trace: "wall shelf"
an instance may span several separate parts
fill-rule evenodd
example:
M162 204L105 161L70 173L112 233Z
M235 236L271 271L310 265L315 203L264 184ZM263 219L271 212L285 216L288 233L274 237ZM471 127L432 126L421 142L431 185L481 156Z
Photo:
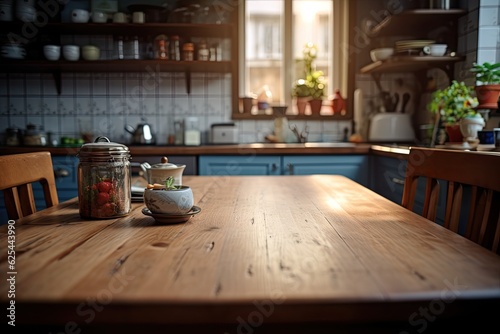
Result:
M55 23L51 22L35 27L36 31L33 30L34 24L17 22L0 22L1 35L11 41L23 42L28 45L35 43L39 55L43 39L53 37L60 41L61 36L82 35L145 36L152 39L159 34L178 35L181 39L196 38L206 38L219 39L228 38L232 40L232 44L236 43L234 27L233 23L217 24L158 23L133 24L125 23ZM143 60L126 60L114 59L91 61L67 61L62 59L58 61L48 61L43 58L36 59L32 57L20 60L0 59L0 70L4 73L53 73L57 90L61 94L61 73L70 72L76 73L103 72L181 72L185 74L187 94L191 93L191 73L230 73L237 79L237 47L231 46L231 61L173 61L153 59ZM237 94L237 89L233 87L233 94ZM237 101L233 97L233 105ZM23 37L30 36L30 40ZM28 29L32 33L27 33Z

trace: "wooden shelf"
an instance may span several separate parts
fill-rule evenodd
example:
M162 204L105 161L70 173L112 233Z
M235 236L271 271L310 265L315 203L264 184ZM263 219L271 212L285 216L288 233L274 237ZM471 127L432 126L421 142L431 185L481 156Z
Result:
M444 69L450 66L454 63L465 59L464 57L454 56L444 56L440 57L432 56L395 56L383 61L374 62L365 66L360 69L360 73L364 74L383 73L400 72L404 71L409 72L414 72L435 67Z
M82 60L74 62L65 60L53 61L29 59L18 60L0 59L0 70L4 73L52 73L56 81L56 86L59 94L61 90L61 73L68 72L80 73L85 72L184 72L186 79L186 88L189 95L191 88L191 73L197 72L202 73L233 73L237 67L233 62L237 61L233 45L231 53L231 61L179 61L157 60L120 60L116 59L92 61L86 61ZM236 43L234 24L198 24L176 23L147 23L143 24L115 23L50 23L37 27L37 33L26 41L38 43L47 36L84 35L98 35L147 36L151 39L160 34L178 35L182 38L213 38L217 39L226 38L232 39L232 43ZM26 24L22 22L0 22L0 33L12 40L24 40Z
M451 9L447 10L441 9L418 9L414 10L407 10L395 15L391 15L381 20L380 22L367 32L371 37L378 36L401 35L411 35L427 31L431 31L442 26L451 25L460 17L466 14L468 12L463 9ZM422 28L424 24L425 29Z
M82 60L78 61L67 61L63 60L57 61L35 60L12 60L2 59L0 62L0 70L5 73L50 73L55 71L64 72L145 72L195 72L218 73L227 73L231 71L231 62L227 61L179 61L157 60L106 60L86 61Z
M170 34L174 34L187 37L201 37L230 38L233 30L233 24L200 24L154 23L141 24L123 23L48 23L37 28L42 34L57 35L137 35L142 36L147 35ZM13 33L22 31L24 23L20 22L0 22L0 31L9 32Z

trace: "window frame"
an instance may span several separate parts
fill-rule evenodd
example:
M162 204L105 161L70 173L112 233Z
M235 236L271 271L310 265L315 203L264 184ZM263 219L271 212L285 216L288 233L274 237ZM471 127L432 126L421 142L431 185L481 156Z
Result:
M334 53L332 57L334 73L331 74L332 79L331 84L333 93L337 88L345 98L349 90L348 84L349 70L349 54L348 50L349 44L349 0L331 0L333 3L333 35L332 48ZM245 23L246 1L241 1L238 7L238 67L238 93L240 98L247 94L245 84L246 77L248 73L245 61L246 50L245 41ZM283 29L284 35L282 49L284 54L283 59L284 68L292 68L295 64L292 51L293 45L285 41L292 41L292 22L293 18L292 1L288 0L284 0L285 5L284 12ZM285 99L284 104L290 106L293 100L291 96L293 79L292 76L292 71L282 71L281 80L283 84L282 88ZM328 116L333 119L348 119L352 118L352 113L346 109L342 115ZM236 108L235 113L239 113L239 108Z

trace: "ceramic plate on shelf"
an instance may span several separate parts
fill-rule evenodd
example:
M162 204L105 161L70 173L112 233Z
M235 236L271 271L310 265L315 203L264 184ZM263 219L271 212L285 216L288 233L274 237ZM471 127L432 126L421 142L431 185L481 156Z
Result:
M185 214L177 214L173 215L167 214L157 214L153 213L146 207L142 208L142 213L145 215L153 217L157 222L165 224L171 224L182 223L187 221L193 216L199 213L202 209L197 206L193 206L189 212Z

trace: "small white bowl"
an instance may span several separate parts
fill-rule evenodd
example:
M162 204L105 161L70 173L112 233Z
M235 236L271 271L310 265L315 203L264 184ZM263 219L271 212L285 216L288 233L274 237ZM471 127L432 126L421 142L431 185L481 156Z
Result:
M386 60L390 58L394 53L394 48L378 48L370 51L370 56L373 62Z
M80 54L80 47L76 45L64 45L63 48L63 55L66 60L71 61L75 61L79 60Z
M61 51L61 47L58 45L45 45L43 49L44 55L45 56L47 60L56 61L60 59Z

